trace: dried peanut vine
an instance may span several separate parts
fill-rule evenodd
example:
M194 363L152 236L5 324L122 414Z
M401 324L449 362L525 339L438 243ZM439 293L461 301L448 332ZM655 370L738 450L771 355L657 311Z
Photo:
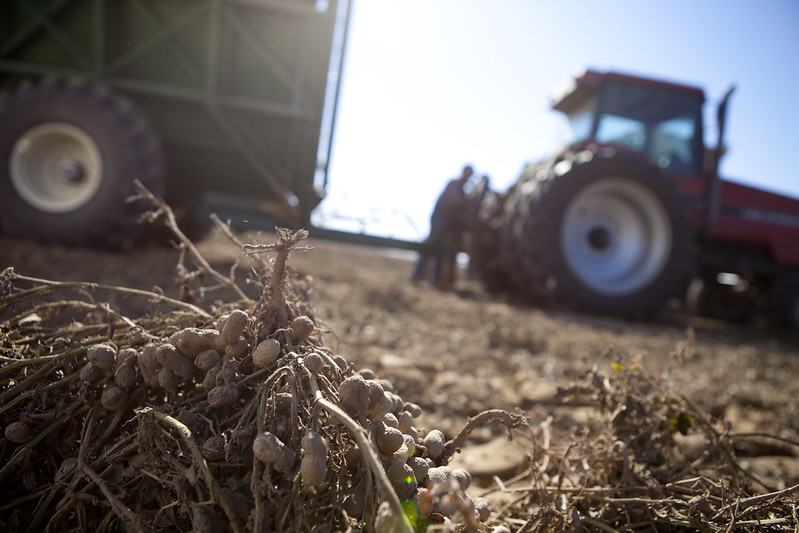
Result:
M735 455L735 440L752 436L732 434L724 421L713 418L684 396L674 393L638 366L614 363L609 374L595 367L579 382L561 392L562 401L567 404L573 398L591 402L597 407L597 419L591 428L569 438L560 447L552 445L550 418L533 430L535 438L541 445L533 454L529 469L510 480L496 481L490 492L505 493L511 501L496 513L524 532L562 530L581 528L593 531L754 531L795 532L799 526L797 499L799 484L780 490L769 489L758 477L742 468ZM691 433L707 440L706 452L697 458L686 457L674 437L681 433ZM799 442L773 437L798 451Z
M139 195L154 204L150 219L161 218L179 240L180 257L176 274L184 288L207 278L218 284L199 292L228 288L237 301L208 309L155 292L83 282L63 282L27 277L7 268L0 276L0 376L7 382L0 386L0 419L5 437L0 452L0 486L7 500L0 508L0 529L121 529L124 524L136 531L166 530L229 531L310 530L323 524L346 530L385 531L388 523L398 531L422 530L428 525L462 523L486 531L475 504L465 492L470 475L444 465L480 420L472 420L447 449L439 430L418 430L413 422L422 412L417 405L401 400L389 382L360 371L321 344L320 330L309 304L294 287L288 260L291 252L302 248L308 232L277 229L274 244L243 245L217 217L213 222L248 255L255 254L261 267L260 297L253 301L238 285L234 276L217 273L179 229L169 206L137 183ZM98 299L104 293L142 299L155 305L145 316L130 317ZM448 498L458 496L459 508L445 505ZM184 266L189 258L197 270Z

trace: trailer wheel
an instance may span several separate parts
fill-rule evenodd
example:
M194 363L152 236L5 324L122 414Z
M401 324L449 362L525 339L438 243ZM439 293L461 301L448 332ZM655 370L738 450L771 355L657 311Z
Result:
M659 170L636 155L605 148L566 154L554 160L552 166L544 172L538 172L525 183L517 184L516 220L510 220L511 229L505 232L514 242L507 247L515 257L510 257L530 286L521 288L559 300L576 309L639 319L654 312L666 298L682 290L695 269L694 228L674 187L660 174Z
M126 202L134 193L133 181L138 178L154 193L163 194L163 157L158 139L142 115L135 110L128 100L102 87L79 80L48 79L37 83L23 85L16 91L0 97L0 223L4 232L13 235L30 237L44 241L84 245L118 246L134 240L142 231L138 219L145 206L140 202Z

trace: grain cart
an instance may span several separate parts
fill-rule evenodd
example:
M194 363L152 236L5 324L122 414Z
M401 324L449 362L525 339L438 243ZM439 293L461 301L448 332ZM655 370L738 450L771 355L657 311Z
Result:
M339 12L338 0L5 0L0 3L0 141L0 223L4 232L50 241L84 244L118 244L136 237L141 205L126 203L136 178L188 215L183 220L205 220L211 210L236 222L266 220L292 227L303 225L322 197L326 158L334 114L335 88L328 70L344 44L349 4Z
M576 309L627 317L643 317L658 309L669 296L682 295L691 279L690 301L703 314L743 321L765 306L792 326L799 329L799 201L719 178L717 170L723 151L724 118L731 88L718 106L718 144L713 150L704 147L703 91L698 88L611 72L585 71L554 97L551 106L567 116L572 141L550 158L527 166L515 184L503 194L478 186L472 194L475 268L487 286L495 290L508 289L536 299L558 300Z

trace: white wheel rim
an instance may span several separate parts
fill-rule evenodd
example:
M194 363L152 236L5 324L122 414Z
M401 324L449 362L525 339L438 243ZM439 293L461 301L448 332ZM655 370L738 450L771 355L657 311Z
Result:
M670 257L672 246L672 231L669 216L659 198L649 189L631 179L613 177L599 180L582 189L568 204L561 226L560 240L566 261L572 272L593 291L610 296L624 296L635 292L651 283L660 275Z
M33 128L24 133L16 142L11 153L10 164L11 183L19 195L31 205L42 211L50 213L63 213L76 210L88 203L98 190L102 180L102 159L97 145L84 131L72 125L64 123L48 123Z

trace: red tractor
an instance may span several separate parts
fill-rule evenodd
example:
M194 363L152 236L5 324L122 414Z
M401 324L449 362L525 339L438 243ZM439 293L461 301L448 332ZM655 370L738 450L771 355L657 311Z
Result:
M576 309L633 318L651 315L670 297L687 295L688 302L698 313L741 322L766 312L799 331L799 201L719 178L717 168L724 151L723 138L725 113L732 87L724 96L718 108L718 145L712 150L703 144L703 91L698 88L611 72L585 71L554 97L551 107L567 115L572 141L551 158L527 166L515 184L505 193L492 192L482 183L472 193L473 262L487 288L511 290L537 300L556 300Z

